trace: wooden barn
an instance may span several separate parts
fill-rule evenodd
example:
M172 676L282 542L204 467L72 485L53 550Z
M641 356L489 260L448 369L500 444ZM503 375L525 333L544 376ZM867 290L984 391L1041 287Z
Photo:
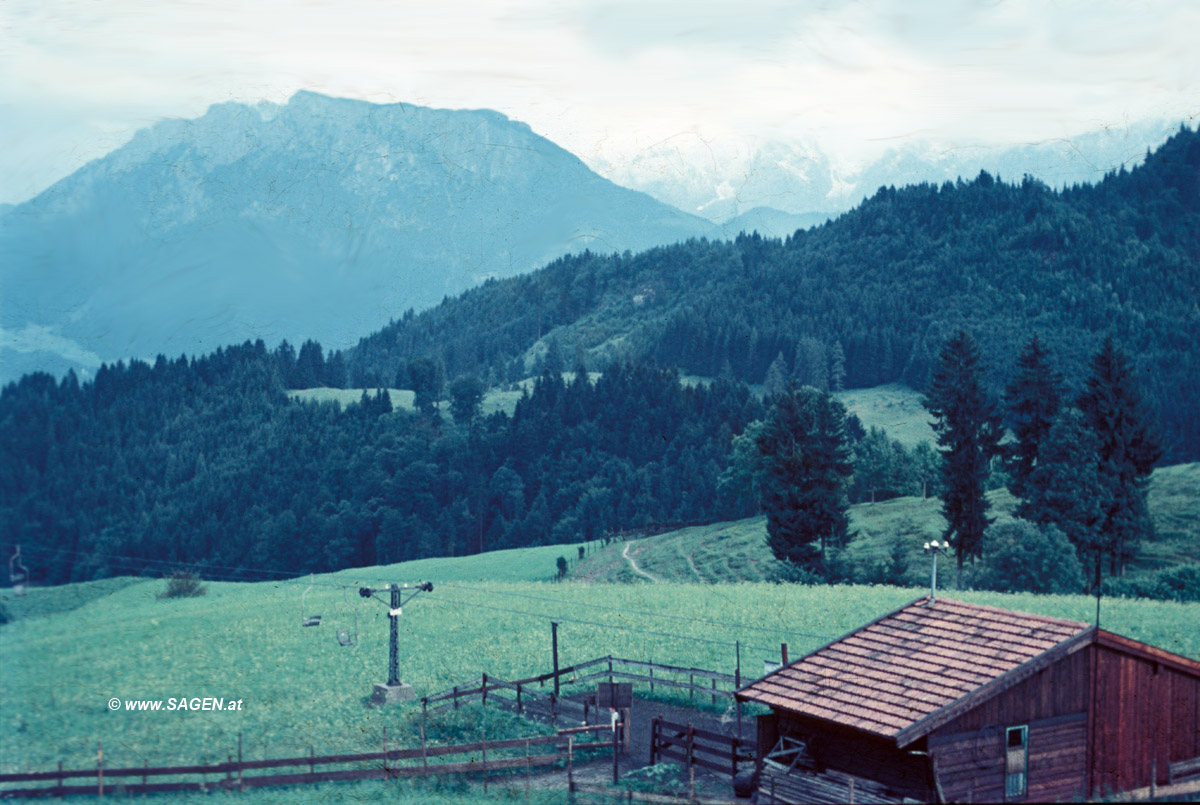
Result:
M926 596L882 617L739 690L738 699L770 706L772 713L759 718L759 802L976 802L1065 801L1171 783L1200 770L1200 662L1077 622Z

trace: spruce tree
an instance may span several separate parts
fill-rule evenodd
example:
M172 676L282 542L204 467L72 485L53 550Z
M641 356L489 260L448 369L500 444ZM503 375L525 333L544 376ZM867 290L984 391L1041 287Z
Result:
M1115 345L1111 337L1107 337L1092 362L1090 375L1078 404L1096 437L1099 475L1107 492L1101 527L1106 539L1111 574L1118 575L1132 558L1141 539L1154 535L1146 504L1146 482L1151 471L1163 454L1162 440L1150 420L1150 415L1137 388L1127 358Z
M848 522L844 483L852 470L844 432L845 409L829 395L812 388L805 388L779 396L772 408L757 442L764 461L765 471L762 481L762 506L767 515L768 542L776 558L812 571L825 571L827 549L844 545L848 538Z
M844 352L840 341L835 341L831 351L829 378L830 391L834 393L842 392L845 388L846 373Z
M1026 487L1026 496L1018 511L1018 516L1038 523L1056 525L1072 543L1093 584L1099 585L1103 559L1108 546L1102 527L1109 491L1101 481L1099 470L1098 441L1081 410L1072 407L1063 410L1056 420L1039 452L1038 460Z
M989 505L984 493L991 458L997 454L1002 431L998 409L984 388L982 359L978 348L970 334L960 330L944 346L935 365L923 404L935 418L934 427L942 453L943 512L948 524L945 536L955 549L958 567L957 584L961 588L964 559L981 557L983 532L991 521L986 516Z
M1035 332L1018 357L1016 373L1006 390L1005 401L1007 424L1015 436L1015 442L1008 451L1006 465L1010 478L1010 492L1019 497L1024 497L1029 479L1038 460L1039 450L1055 421L1061 403L1063 384L1062 377L1048 362L1049 355Z

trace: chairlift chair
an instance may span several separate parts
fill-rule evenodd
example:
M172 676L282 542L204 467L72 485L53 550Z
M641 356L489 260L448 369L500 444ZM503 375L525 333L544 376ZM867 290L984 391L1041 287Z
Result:
M28 579L28 571L22 563L20 557L21 557L20 546L17 544L14 555L10 559L9 575L13 590L13 594L17 596L22 596L26 595L26 583Z
M352 647L357 645L358 619L358 601L356 599L353 605L354 617L354 625L353 632L347 629L338 629L336 632L336 638L340 646L347 647ZM346 587L343 585L343 601L349 606L348 600L346 596Z
M301 609L303 627L320 626L321 615L308 615L306 608L306 597L315 584L314 575L310 573L310 584L302 594Z

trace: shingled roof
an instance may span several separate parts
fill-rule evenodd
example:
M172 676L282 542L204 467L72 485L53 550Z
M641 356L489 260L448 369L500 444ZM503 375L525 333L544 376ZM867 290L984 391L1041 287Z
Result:
M1000 692L1087 642L1093 630L1088 624L939 598L931 604L925 596L866 625L738 691L739 698L889 738L904 746L954 717L972 703Z

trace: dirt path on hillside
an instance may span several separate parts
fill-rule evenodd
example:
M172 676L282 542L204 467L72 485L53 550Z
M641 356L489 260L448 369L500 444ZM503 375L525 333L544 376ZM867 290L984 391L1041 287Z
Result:
M689 552L685 555L688 566L696 577L701 582L707 582L708 580L703 577L694 563L693 558L693 552Z
M647 572L638 566L634 558L629 555L629 549L635 542L627 542L622 551L622 557L627 561L634 572L646 578L652 582L659 582L661 579Z

